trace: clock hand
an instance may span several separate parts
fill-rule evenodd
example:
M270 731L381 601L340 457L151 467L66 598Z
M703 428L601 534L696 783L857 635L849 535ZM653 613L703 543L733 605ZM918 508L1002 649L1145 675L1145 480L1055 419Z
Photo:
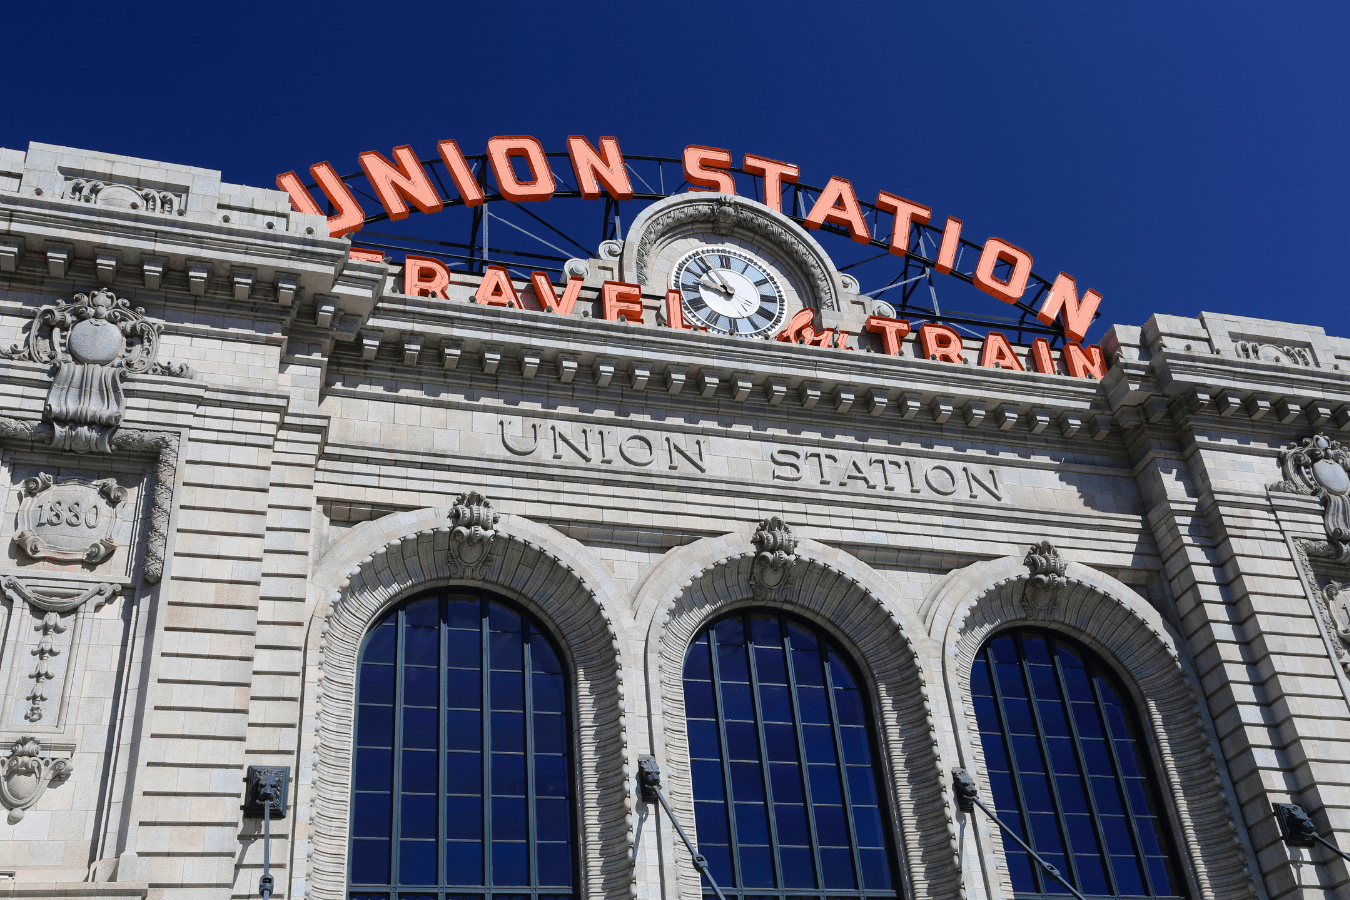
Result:
M709 272L703 276L700 282L711 289L729 296L734 296L734 289L727 285L726 282L720 279L710 280L709 277L713 272Z
M710 268L708 274L712 276L721 286L724 291L729 294L734 294L734 288L724 279L716 268Z

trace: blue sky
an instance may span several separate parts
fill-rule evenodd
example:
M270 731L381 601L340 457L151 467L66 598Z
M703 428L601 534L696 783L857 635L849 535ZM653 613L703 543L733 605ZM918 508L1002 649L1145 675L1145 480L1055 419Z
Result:
M1321 325L1334 334L1350 336L1345 270L1350 200L1350 57L1342 46L1350 21L1350 4L1164 3L552 3L65 5L58 20L40 5L7 11L0 146L22 148L34 140L221 169L227 180L271 187L277 173L329 158L342 172L355 170L358 152L408 143L425 157L447 136L473 154L494 134L532 134L559 151L567 134L618 135L625 153L676 156L691 142L798 163L805 183L822 184L833 174L850 178L866 199L884 189L961 218L972 241L998 235L1030 251L1042 276L1064 270L1104 295L1101 322L1140 324L1153 312L1193 315L1203 309Z

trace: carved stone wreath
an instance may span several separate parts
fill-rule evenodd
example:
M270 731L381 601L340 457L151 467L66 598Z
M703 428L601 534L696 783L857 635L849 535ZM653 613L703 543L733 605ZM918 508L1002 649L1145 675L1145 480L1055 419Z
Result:
M1322 434L1316 434L1281 450L1279 456L1285 479L1269 486L1270 490L1316 496L1322 503L1326 542L1306 541L1305 547L1310 557L1331 559L1340 563L1350 562L1350 453L1338 442Z
M191 372L185 365L159 364L157 360L161 324L146 319L143 308L132 308L128 301L101 287L90 294L75 294L72 302L61 301L38 309L25 344L13 346L0 354L9 359L24 359L54 367L54 378L44 410L53 427L52 445L63 450L110 453L113 438L125 412L126 402L121 383L128 373L151 373L190 378Z
M714 233L724 236L739 228L764 237L799 267L813 288L819 309L839 310L839 298L831 272L833 268L824 253L795 232L793 222L763 206L729 195L716 194L705 197L695 195L678 195L668 200L669 208L645 221L640 216L623 248L624 276L630 276L639 284L647 284L649 262L659 242L673 229L688 223L711 222Z

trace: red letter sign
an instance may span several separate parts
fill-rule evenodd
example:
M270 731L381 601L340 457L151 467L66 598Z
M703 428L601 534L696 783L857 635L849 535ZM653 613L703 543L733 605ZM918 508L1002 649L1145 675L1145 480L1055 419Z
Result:
M568 138L568 152L579 189L584 200L598 199L601 194L599 182L603 182L606 190L617 200L624 201L632 199L634 193L616 137L600 137L602 151L598 151L582 136L573 135Z
M545 310L562 315L570 315L577 299L584 279L579 275L572 276L565 287L561 300L559 300L547 273L540 271L532 271L530 280L540 304Z
M1052 324L1057 313L1062 320L1065 333L1072 341L1081 342L1090 326L1102 296L1097 291L1087 290L1080 304L1077 293L1075 279L1061 271L1037 313L1037 319L1046 324Z
M482 305L510 307L519 309L523 308L509 274L505 268L500 266L489 266L485 271L481 282L475 294L475 301Z
M930 208L882 191L878 195L875 205L880 209L894 214L894 220L889 247L889 253L904 256L907 252L911 222L925 224L930 220L931 212Z
M1025 251L998 238L990 237L985 245L973 276L973 281L976 287L1010 305L1019 300L1025 290L1032 266L1032 257ZM995 266L1001 261L1012 264L1012 270L1006 280L995 276Z
M438 151L460 194L466 207L475 207L484 203L484 196L456 142L448 139L438 142Z
M824 189L803 223L806 228L818 229L826 222L846 227L852 240L859 243L870 243L871 236L850 181L839 177L832 177Z
M801 172L797 166L768 158L746 154L742 167L747 173L761 175L763 179L764 193L764 204L774 211L782 212L782 199L781 195L783 183L796 183Z
M605 281L602 286L602 302L603 318L616 321L621 318L641 324L643 312L640 286L621 282Z
M979 365L983 367L994 367L1018 371L1025 371L1024 367L1015 354L1005 336L998 332L990 332L986 337L982 346L979 359Z
M410 296L429 296L443 298L447 297L446 289L450 282L450 273L446 266L438 260L426 257L409 255L405 258L404 277L404 294Z
M405 197L423 213L430 214L441 210L443 202L410 146L402 145L394 148L393 153L397 163L391 162L377 151L367 151L359 154L359 163L392 221L403 220L410 214Z
M542 146L536 138L528 136L498 136L490 139L487 145L487 153L499 191L505 199L517 203L549 200L555 191L555 183ZM531 174L531 181L519 181L511 162L511 157L522 157L526 162Z
M719 170L729 168L733 159L728 150L706 147L698 145L691 145L685 148L683 156L684 177L690 185L730 194L736 194L734 179L731 174Z
M875 316L869 316L865 323L867 332L881 334L884 352L888 355L899 355L902 339L910 333L911 326L908 321Z
M918 335L922 352L925 358L957 363L962 363L963 340L960 335L949 327L932 323L926 323L920 326Z

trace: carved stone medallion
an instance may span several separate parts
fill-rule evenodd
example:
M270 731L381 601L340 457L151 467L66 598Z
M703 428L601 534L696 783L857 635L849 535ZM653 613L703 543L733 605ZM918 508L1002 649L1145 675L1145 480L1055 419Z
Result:
M18 530L13 540L29 558L96 564L107 558L119 546L111 536L121 508L129 493L112 478L92 482L81 479L69 479L56 482L50 474L41 473L22 482L23 497L18 513Z
M126 374L153 372L183 377L191 376L187 367L157 364L161 324L146 319L142 308L136 308L104 288L89 294L75 294L72 303L63 301L38 309L26 342L0 354L12 359L25 359L54 366L55 371L44 412L54 428L52 446L77 452L111 452L111 442L126 409L122 383Z
M1060 590L1067 585L1066 573L1067 563L1049 541L1042 541L1031 547L1023 561L1031 574L1024 588L1023 600L1024 612L1031 617L1042 617L1053 609L1057 603Z
M752 539L758 550L754 560L750 581L753 597L758 600L766 600L789 585L798 540L790 526L780 518L775 516L760 522Z
M1309 556L1333 559L1338 562L1350 562L1350 452L1338 442L1321 433L1280 450L1279 459L1285 479L1270 486L1271 490L1316 496L1322 501L1324 524L1327 542L1305 542Z
M475 491L458 496L450 514L451 531L448 553L457 574L481 578L490 562L499 515L493 511L491 502Z
M22 820L26 811L36 804L52 781L68 777L74 771L69 761L53 757L44 751L37 737L25 736L15 741L0 770L0 801L9 809L8 820L10 824L15 824Z

